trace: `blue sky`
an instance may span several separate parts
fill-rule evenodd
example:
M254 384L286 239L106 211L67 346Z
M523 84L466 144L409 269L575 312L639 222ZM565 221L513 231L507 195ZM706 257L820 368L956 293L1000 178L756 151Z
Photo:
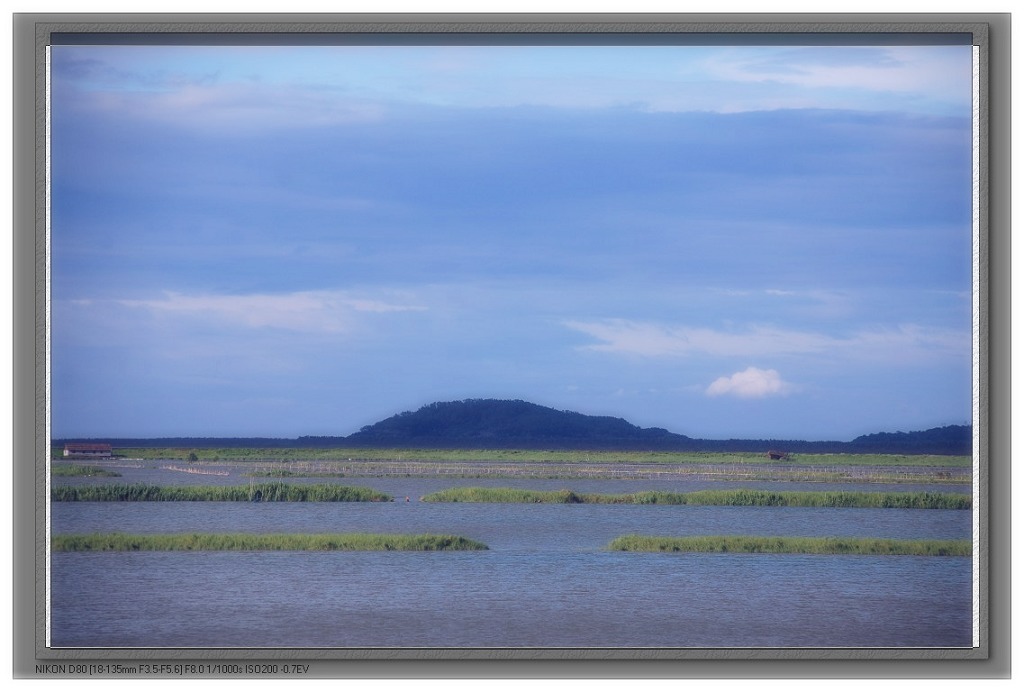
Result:
M436 401L481 397L516 398L700 437L850 439L860 434L968 423L971 418L971 58L969 46L765 47L230 47L55 46L51 58L52 427L54 437L346 435L395 413Z

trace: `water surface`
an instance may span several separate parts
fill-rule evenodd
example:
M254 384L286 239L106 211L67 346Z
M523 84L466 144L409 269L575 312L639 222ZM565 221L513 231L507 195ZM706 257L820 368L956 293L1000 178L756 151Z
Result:
M59 502L49 506L52 533L95 532L182 533L196 532L311 533L351 532L452 533L487 543L490 551L438 553L188 552L156 553L55 553L51 555L51 645L57 647L278 647L313 648L388 647L466 648L713 647L962 647L971 645L972 581L970 558L615 553L604 550L609 541L624 534L685 535L732 534L957 539L971 538L970 511L641 505L421 503L418 498L435 490L468 485L609 493L661 490L684 492L708 488L833 489L831 484L536 479L348 478L287 480L365 485L395 495L397 503ZM118 479L54 479L54 483L169 482L193 485L249 483L246 476L198 476L145 467ZM882 490L886 487L843 484L837 490Z

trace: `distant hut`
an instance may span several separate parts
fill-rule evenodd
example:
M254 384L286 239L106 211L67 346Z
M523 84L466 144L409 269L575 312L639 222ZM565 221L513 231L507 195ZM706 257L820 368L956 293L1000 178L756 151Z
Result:
M106 443L67 443L64 447L63 457L71 459L100 458L112 458L112 449L110 444Z
M788 452L771 450L766 453L767 458L771 460L787 460L791 457Z

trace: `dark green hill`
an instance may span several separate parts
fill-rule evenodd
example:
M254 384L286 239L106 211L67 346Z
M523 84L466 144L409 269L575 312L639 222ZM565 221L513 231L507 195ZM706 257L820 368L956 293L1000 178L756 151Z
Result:
M623 449L688 449L693 442L690 438L658 428L640 428L620 418L586 415L569 411L562 411L519 400L479 399L428 404L414 412L404 412L363 428L346 439L356 446L519 448L551 447L558 448Z
M972 440L972 431L970 426L951 425L917 432L876 433L857 437L847 445L851 453L873 453L906 454L931 453L967 455L971 454ZM952 451L930 451L932 450L954 450Z
M562 411L518 400L472 399L429 404L414 412L406 411L366 427L344 439L353 446L383 447L564 449L750 452L765 453L769 450L782 450L793 453L855 453L967 455L971 453L971 428L967 426L950 426L918 432L879 433L859 437L850 442L761 439L710 440L693 438L658 428L640 428L620 418L586 415L570 411Z

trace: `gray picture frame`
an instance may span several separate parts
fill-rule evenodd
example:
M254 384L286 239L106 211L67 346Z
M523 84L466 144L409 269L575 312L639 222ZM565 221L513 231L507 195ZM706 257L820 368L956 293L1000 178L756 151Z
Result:
M14 498L14 674L26 678L120 678L116 666L134 669L141 662L162 666L152 678L223 677L184 673L184 664L238 663L244 667L239 677L261 677L243 666L267 662L309 664L308 672L294 678L477 678L481 677L630 678L678 677L779 678L880 677L903 678L997 678L1009 676L1010 455L1009 330L1009 14L964 14L950 15L808 15L614 14L476 15L100 14L14 14L14 195L14 434L12 463ZM44 478L49 445L45 426L48 392L46 274L46 233L45 50L55 34L110 33L110 40L136 41L153 34L174 35L177 40L230 42L258 36L318 41L340 33L371 41L401 40L410 33L428 33L447 43L476 35L549 36L556 41L592 40L595 34L626 36L745 34L789 40L795 35L814 33L841 37L851 34L971 33L981 55L980 200L980 330L978 348L980 399L978 441L980 469L980 646L970 649L614 650L343 650L53 650L44 645L46 538Z

